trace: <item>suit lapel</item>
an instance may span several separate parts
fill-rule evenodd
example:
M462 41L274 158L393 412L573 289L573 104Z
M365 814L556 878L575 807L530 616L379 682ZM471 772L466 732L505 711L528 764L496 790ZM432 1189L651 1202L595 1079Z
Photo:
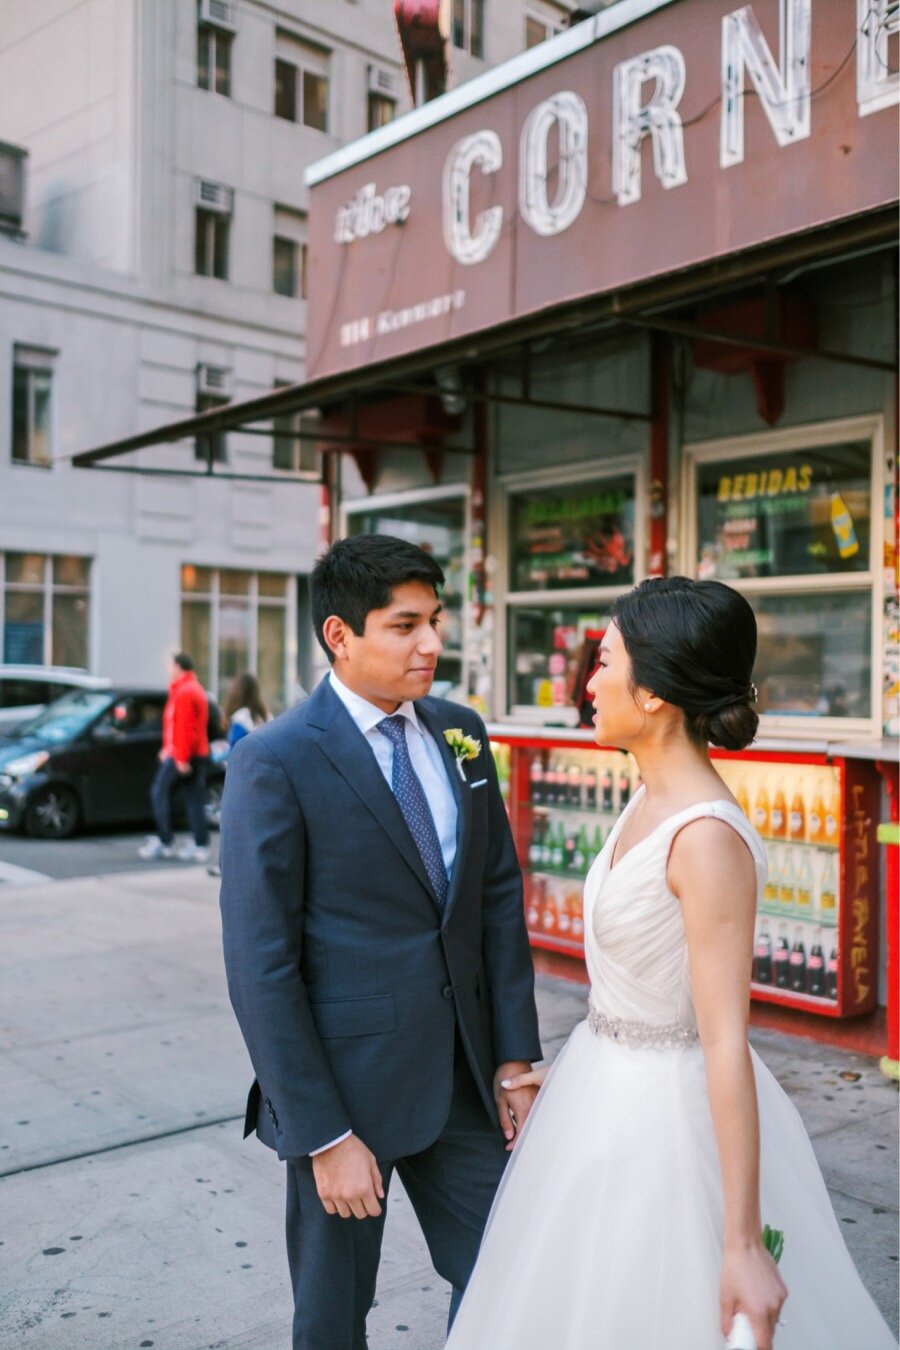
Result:
M449 913L461 884L464 868L463 861L469 846L471 819L471 787L461 779L454 755L443 734L453 721L431 707L418 701L415 705L417 715L437 745L457 804L456 854L450 880L444 915Z
M364 807L374 816L416 876L433 898L434 892L420 855L397 802L387 783L370 746L339 699L334 693L326 677L311 697L308 721L326 733L320 743L323 752L359 798Z

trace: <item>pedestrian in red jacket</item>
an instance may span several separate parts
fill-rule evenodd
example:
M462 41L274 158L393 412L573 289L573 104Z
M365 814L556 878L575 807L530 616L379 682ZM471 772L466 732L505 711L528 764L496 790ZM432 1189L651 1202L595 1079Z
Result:
M163 745L159 755L160 763L151 788L151 800L158 833L148 839L138 852L144 860L176 857L185 861L206 862L209 856L207 823L205 811L206 768L209 752L207 731L208 713L207 697L194 672L194 661L188 653L180 652L174 656L170 665L170 681L168 697L163 716ZM172 810L175 794L181 790L184 794L193 841L176 849L172 827Z

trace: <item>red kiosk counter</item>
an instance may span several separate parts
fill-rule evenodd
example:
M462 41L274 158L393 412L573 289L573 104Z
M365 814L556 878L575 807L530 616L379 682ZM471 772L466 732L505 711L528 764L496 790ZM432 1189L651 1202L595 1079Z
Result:
M877 834L881 780L876 765L865 758L759 747L737 753L713 751L716 767L766 842L771 873L757 913L752 999L831 1019L859 1017L876 1009L880 958L878 949L880 860ZM594 747L590 731L538 729L516 730L495 726L489 731L525 880L526 921L533 948L571 960L551 960L547 969L583 980L582 886L589 867L640 782L633 758L619 750Z

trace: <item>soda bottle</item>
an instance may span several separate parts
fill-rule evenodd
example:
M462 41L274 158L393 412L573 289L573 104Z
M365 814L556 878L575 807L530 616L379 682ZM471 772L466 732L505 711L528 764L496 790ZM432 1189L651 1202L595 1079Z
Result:
M589 810L596 810L597 806L597 789L598 783L596 770L592 767L586 770L584 777L584 785L585 807Z
M834 853L829 853L826 858L821 877L819 896L819 915L821 923L833 926L836 922L837 902L837 874Z
M558 907L558 912L557 931L559 936L569 938L571 931L571 916L570 897L566 893Z
M792 915L795 911L797 880L793 857L794 849L788 848L783 850L784 855L780 878L779 893L779 912Z
M568 793L567 782L567 765L561 760L557 760L555 771L555 800L558 804L565 805L567 802Z
M545 902L545 896L546 884L543 878L533 876L528 891L528 899L526 907L526 926L529 931L536 932L540 930L542 910Z
M558 918L557 899L552 886L545 886L544 899L540 917L540 926L542 933L546 936L555 936L558 928Z
M554 763L548 760L547 766L544 771L543 784L543 802L547 805L552 805L556 803L557 798L556 767Z
M816 997L825 997L825 962L823 950L821 943L821 930L817 928L814 932L813 939L807 964L807 993Z
M576 832L573 824L571 824L565 830L564 837L563 867L568 871L574 870L574 862L576 850Z
M543 855L542 844L544 829L546 822L544 818L535 813L533 820L532 834L529 845L528 856L529 865L533 868L540 867Z
M576 840L574 853L571 865L573 871L581 875L586 875L588 868L588 845L586 828L583 824L579 830Z
M780 924L779 933L774 951L772 964L775 986L784 989L790 986L790 948L787 936L787 924Z
M787 808L783 786L780 782L775 793L770 816L770 834L773 839L786 839L788 829Z
M541 756L538 752L532 759L529 774L529 792L530 802L534 805L544 804L544 770Z
M803 842L806 837L806 816L805 801L798 783L791 802L788 833L791 840L795 842Z
M836 1001L838 994L838 955L836 947L832 947L827 963L825 977L825 996L832 1001Z
M741 779L737 786L735 794L737 802L739 806L747 818L751 819L751 812L749 794L745 779Z
M612 772L608 764L604 766L601 773L599 787L600 787L601 811L608 813L612 813L613 809L613 777Z
M841 816L840 793L836 784L825 812L823 837L823 842L828 846L837 848L839 840L839 824Z
M778 851L771 845L767 845L768 871L763 893L763 907L773 911L777 910L780 890L780 870L778 860Z
M570 766L568 773L568 805L575 807L580 807L582 796L582 771L580 765L576 763Z
M571 893L571 924L570 935L572 939L579 942L583 942L584 932L583 907L583 898L580 892L576 891Z
M623 810L630 800L631 792L631 781L627 763L623 763L620 767L617 777L617 786L619 806L619 810Z
M809 851L805 849L802 852L802 860L796 887L796 908L798 917L811 917L813 905L814 880Z
M790 983L791 990L795 992L806 992L807 979L806 974L807 961L802 928L796 927L794 941L789 960L791 982Z
M565 834L561 822L552 836L550 851L550 866L556 870L561 870L564 864L565 848Z
M549 817L545 817L541 837L541 845L540 866L547 869L551 863L553 825Z
M816 784L809 815L809 823L808 838L811 843L822 844L825 839L825 807L823 797L822 782L820 778Z
M758 983L768 985L772 983L772 954L771 941L767 921L763 920L760 926L755 945L753 964L753 980Z
M764 784L759 788L754 806L753 817L753 823L760 835L764 838L770 837L770 804L768 792Z
M599 823L595 828L589 851L589 867L601 851L603 846L603 841L601 828Z

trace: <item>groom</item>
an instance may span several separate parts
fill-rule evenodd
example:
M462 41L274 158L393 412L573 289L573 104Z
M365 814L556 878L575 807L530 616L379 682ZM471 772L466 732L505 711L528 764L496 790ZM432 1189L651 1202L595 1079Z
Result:
M428 697L439 656L442 570L422 549L390 536L368 535L340 541L317 563L311 578L313 624L333 668L308 701L238 743L230 758L222 814L222 914L229 992L256 1073L246 1124L287 1163L287 1247L294 1294L294 1350L366 1350L365 1322L374 1297L388 1187L396 1169L421 1224L435 1267L452 1285L451 1320L466 1285L507 1154L532 1105L534 1090L507 1091L501 1082L541 1057L519 870L484 726L470 709ZM456 727L479 742L472 758L457 758L445 733Z

